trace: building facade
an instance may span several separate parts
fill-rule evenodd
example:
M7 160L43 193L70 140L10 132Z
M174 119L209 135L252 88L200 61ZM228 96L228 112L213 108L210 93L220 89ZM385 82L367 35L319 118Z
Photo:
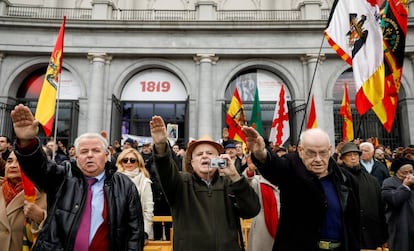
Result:
M353 86L352 71L336 54L326 42L323 33L326 26L332 1L282 0L219 0L215 1L177 0L119 1L112 0L74 1L22 1L0 0L0 133L13 137L9 111L16 103L24 103L35 109L38 95L63 16L67 16L64 44L63 69L60 80L58 110L57 137L70 144L80 133L107 131L111 140L120 139L124 134L145 138L149 136L148 120L155 114L163 116L167 123L177 125L178 131L177 139L183 143L190 137L209 135L217 139L221 138L221 130L225 125L225 115L235 87L240 91L248 120L253 101L255 86L259 88L265 139L269 134L274 110L279 98L279 90L284 84L288 101L291 136L288 143L295 144L307 118L307 105L311 92L315 97L318 126L330 133L332 142L340 142L342 123L338 113L343 91L343 82ZM354 116L355 135L362 138L378 137L380 142L394 147L398 145L405 146L414 143L414 74L414 0L409 3L409 19L402 85L399 97L398 116L391 134L385 133L374 115ZM355 91L351 87L350 93L352 101Z

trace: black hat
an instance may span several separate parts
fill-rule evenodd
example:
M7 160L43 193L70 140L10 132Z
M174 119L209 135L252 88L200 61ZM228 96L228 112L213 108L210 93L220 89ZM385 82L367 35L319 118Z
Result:
M414 161L411 160L406 158L401 157L393 160L391 165L390 170L394 172L394 173L398 171L402 166L409 164L413 166L414 168Z
M235 149L236 148L235 144L231 143L229 143L225 145L224 149L234 148Z
M352 142L348 142L344 144L341 149L341 155L343 155L350 152L356 152L360 155L363 153L361 152L356 144Z
M129 143L129 144L133 145L134 141L132 138L127 138L124 143L125 145L125 143Z

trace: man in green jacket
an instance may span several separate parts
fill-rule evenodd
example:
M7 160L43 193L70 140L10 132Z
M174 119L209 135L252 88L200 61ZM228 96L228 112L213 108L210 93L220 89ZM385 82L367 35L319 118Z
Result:
M175 162L172 158L171 149L168 142L165 124L162 118L155 115L150 122L150 126L153 143L153 155L158 177L172 211L174 235L173 250L198 251L215 251L242 250L242 245L239 241L240 218L251 218L257 215L260 209L260 205L258 197L245 178L240 176L228 155L222 154L223 146L209 139L203 139L192 141L189 145L187 151L187 157L194 173L179 172ZM221 166L222 160L226 160L225 166ZM213 162L217 164L214 168Z

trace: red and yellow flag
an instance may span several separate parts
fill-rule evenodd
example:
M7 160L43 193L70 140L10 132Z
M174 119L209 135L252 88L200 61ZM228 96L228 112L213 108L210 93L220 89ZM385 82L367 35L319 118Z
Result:
M23 188L24 192L24 197L26 201L33 203L35 203L36 199L36 192L34 184L31 181L24 173L22 169L19 166L21 175ZM32 247L36 240L36 236L32 234L30 221L26 218L24 223L23 230L23 236L22 251L27 251L31 250Z
M351 109L349 96L348 91L348 87L346 83L344 85L344 93L341 105L339 114L343 117L344 122L343 125L343 138L342 136L343 141L348 142L354 139L354 134L353 121Z
M380 17L379 8L377 1L369 0L335 0L325 33L327 41L342 59L352 66L355 81L357 89L355 100L355 105L360 115L362 115L368 111L375 105L382 101L384 94L384 72L382 36L382 31L380 25Z
M384 2L384 4L381 9L382 13L383 40L384 48L385 77L384 86L384 96L381 102L376 105L372 108L383 125L387 132L391 132L395 117L398 101L398 96L401 84L401 80L403 69L403 64L405 52L405 43L407 31L408 13L406 1L394 0L389 0Z
M43 83L36 110L35 117L40 123L43 127L45 133L48 138L51 134L53 127L54 118L56 102L58 79L60 72L61 74L62 65L64 42L64 31L65 27L66 17L64 17L56 42L54 49L52 53Z
M316 110L314 100L314 96L312 95L311 105L309 115L307 124L306 129L317 128L317 123Z
M242 126L246 125L247 120L246 119L242 102L239 95L237 87L236 87L226 116L226 123L228 126L229 134L229 138L243 143L246 144L246 138L244 134L241 130Z

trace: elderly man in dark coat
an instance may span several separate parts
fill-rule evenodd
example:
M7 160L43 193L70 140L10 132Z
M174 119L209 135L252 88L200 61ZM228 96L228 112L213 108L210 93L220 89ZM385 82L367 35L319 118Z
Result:
M352 251L360 251L359 201L357 185L352 175L341 170L330 156L332 147L328 135L320 129L309 129L301 134L298 152L279 157L270 150L265 148L265 143L263 139L254 128L244 126L243 131L247 139L247 144L252 153L252 156L262 175L273 184L279 185L281 205L279 224L273 249L275 251L315 251L319 250Z
M349 142L343 145L341 149L341 155L340 157L343 163L342 168L353 175L356 179L359 186L360 212L361 228L361 248L373 250L384 245L387 240L387 227L385 217L385 204L382 199L381 194L381 188L376 178L365 171L360 165L360 158L361 152L355 143Z

